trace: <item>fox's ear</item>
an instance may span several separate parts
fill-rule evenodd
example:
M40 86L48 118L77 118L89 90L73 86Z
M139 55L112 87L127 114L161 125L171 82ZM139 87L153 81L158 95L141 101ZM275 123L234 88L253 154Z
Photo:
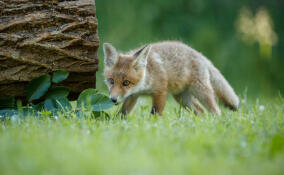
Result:
M148 57L151 49L151 45L147 45L137 51L134 55L135 59L134 62L134 66L137 68L145 67L147 64Z
M112 67L115 63L117 59L118 54L117 53L116 49L109 43L104 43L103 46L104 56L104 60L105 66L110 67Z

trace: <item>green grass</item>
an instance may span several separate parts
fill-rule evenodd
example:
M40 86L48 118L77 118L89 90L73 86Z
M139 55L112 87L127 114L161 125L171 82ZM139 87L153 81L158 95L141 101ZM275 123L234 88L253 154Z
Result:
M275 175L284 173L284 100L279 98L274 100L255 100L251 102L242 102L239 112L232 112L223 108L223 115L218 117L210 114L205 114L201 116L195 116L191 113L182 109L171 100L167 104L163 117L149 115L150 109L150 103L148 99L140 100L133 113L126 119L114 117L119 107L115 107L108 111L112 119L108 120L102 118L97 120L88 118L78 119L75 115L39 118L33 117L20 118L16 115L10 119L0 123L0 175L19 174L35 175L44 174L94 174L125 175L130 174L137 175L160 174L164 175L183 174L211 174L226 175L233 174L240 175L267 174Z

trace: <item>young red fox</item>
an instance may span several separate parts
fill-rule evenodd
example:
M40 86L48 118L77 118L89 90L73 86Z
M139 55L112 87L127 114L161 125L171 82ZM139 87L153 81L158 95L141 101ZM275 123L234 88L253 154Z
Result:
M168 93L171 93L178 102L184 107L194 111L197 114L203 113L204 110L199 101L210 111L218 115L222 114L215 100L215 94L223 104L233 110L237 110L239 99L232 88L222 75L206 57L183 43L174 41L165 41L147 45L124 54L120 53L110 44L104 43L105 67L104 74L106 79L106 83L109 89L111 100L116 104L124 100L121 112L126 115L131 112L139 96L144 95L152 96L153 103L152 106L152 113L156 113L162 115Z

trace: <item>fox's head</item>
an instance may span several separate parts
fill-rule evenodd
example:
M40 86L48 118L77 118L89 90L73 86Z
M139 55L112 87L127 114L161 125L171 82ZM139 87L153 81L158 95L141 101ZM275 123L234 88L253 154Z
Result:
M150 46L145 46L134 53L125 55L118 52L112 45L108 43L104 43L103 47L104 53L104 61L105 65L104 70L105 81L110 93L110 97L113 102L117 104L124 99L129 96L139 91L143 88L143 82L145 75L146 68L148 55L150 51Z

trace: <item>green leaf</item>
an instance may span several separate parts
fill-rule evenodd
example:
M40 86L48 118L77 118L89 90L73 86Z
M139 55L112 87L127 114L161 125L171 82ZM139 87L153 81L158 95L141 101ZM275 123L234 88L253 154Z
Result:
M28 84L27 89L27 97L28 101L30 101L38 99L42 97L48 89L50 86L50 79L49 75L43 75L39 77L34 79Z
M86 108L95 111L102 111L108 109L113 106L113 103L107 96L100 93L98 93L98 91L94 89L86 89L88 90L84 90L80 95L77 102L78 107L80 108L84 106Z
M0 109L10 108L14 108L15 106L15 98L13 97L1 97L0 100Z
M78 103L79 99L82 98L80 99L85 99L91 94L97 94L98 92L98 90L90 88L91 89L87 89L82 92L81 93L79 96L77 103Z
M57 83L61 82L66 79L67 79L68 75L69 77L69 72L63 70L59 70L53 73L52 81L53 83Z
M58 98L60 99L49 98L44 101L44 108L47 110L52 111L67 110L71 110L72 108L72 107L70 103L67 98Z
M49 98L59 99L60 98L67 97L70 91L70 88L62 86L56 86L51 88L50 88L46 94L46 99Z
M40 102L40 103L33 105L35 104L31 104L32 108L37 111L42 111L44 108L44 102Z

